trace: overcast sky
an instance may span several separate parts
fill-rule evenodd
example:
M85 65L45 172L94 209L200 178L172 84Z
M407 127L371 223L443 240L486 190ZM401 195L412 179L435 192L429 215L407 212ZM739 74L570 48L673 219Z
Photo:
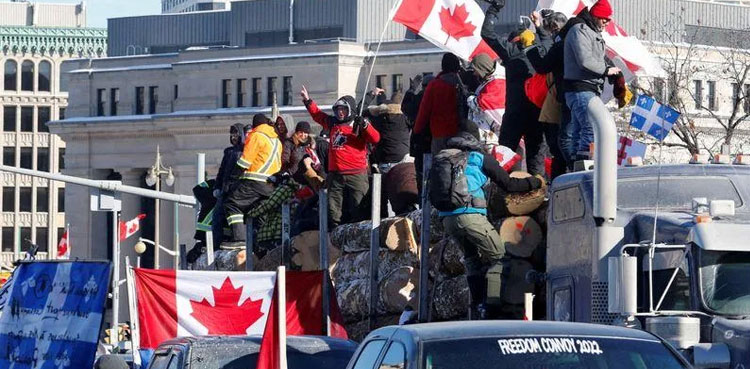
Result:
M87 26L94 27L106 28L108 18L142 15L160 14L161 10L161 0L86 0L87 14ZM77 4L81 0L41 0L36 2L53 3L70 3Z

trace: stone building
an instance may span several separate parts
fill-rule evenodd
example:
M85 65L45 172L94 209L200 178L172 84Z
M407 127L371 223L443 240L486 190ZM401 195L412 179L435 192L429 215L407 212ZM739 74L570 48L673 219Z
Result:
M0 93L0 104L2 108L2 164L58 173L64 166L65 143L56 135L50 134L46 123L52 120L64 119L69 95L59 79L62 61L77 58L96 58L106 54L106 30L85 28L85 9L83 4L0 3L0 64L4 76ZM2 172L2 191L0 198L2 217L0 244L2 251L1 263L13 260L15 254L27 248L29 240L39 246L42 258L54 250L66 224L64 196L65 186L61 183L55 183L42 179Z

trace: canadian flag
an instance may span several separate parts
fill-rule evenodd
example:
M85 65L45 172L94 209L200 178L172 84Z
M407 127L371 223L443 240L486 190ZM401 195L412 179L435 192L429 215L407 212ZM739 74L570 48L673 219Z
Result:
M68 234L68 230L65 230L58 244L57 249L57 258L60 259L69 259L70 257L70 251Z
M146 214L140 214L135 218L126 222L120 221L120 227L119 231L120 241L123 241L131 236L140 230L140 221L146 217Z
M437 46L460 57L465 60L470 60L477 54L486 53L496 60L498 56L481 37L481 29L485 16L483 11L474 0L401 0L396 5L393 20L405 26Z
M266 325L276 278L276 272L231 272L209 271L155 270L135 268L134 273L141 349L154 349L162 342L176 337L206 335L229 335L262 334Z

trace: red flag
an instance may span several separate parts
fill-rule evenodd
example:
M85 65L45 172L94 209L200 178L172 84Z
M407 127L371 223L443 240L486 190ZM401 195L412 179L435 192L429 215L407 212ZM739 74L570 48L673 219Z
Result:
M120 221L120 229L119 231L120 241L123 241L131 236L140 230L140 221L146 217L146 214L140 214L135 218L126 222Z
M287 335L323 335L322 292L323 271L311 271L309 272L286 272L286 323ZM279 331L277 309L277 289L274 289L273 299L269 310L256 368L261 369L279 369L279 349L278 345ZM333 287L329 285L329 296L331 315L331 330L329 336L347 339L347 334L343 324L343 318L339 311Z
M465 60L470 60L479 53L486 53L496 60L498 56L481 37L481 28L485 17L483 12L475 0L402 0L395 14L393 20L405 26L437 46L460 57Z
M70 255L70 248L68 242L68 230L65 230L58 244L57 249L57 258L62 259L69 259Z

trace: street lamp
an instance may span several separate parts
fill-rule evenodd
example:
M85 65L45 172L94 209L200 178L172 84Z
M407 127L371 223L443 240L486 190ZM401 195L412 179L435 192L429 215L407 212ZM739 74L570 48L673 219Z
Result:
M146 183L149 187L155 185L155 191L161 191L161 184L162 176L165 175L164 179L167 186L173 186L175 179L171 167L166 167L162 164L159 145L157 145L156 161L152 167L148 169L146 178L145 179ZM160 237L160 220L159 216L160 210L160 200L155 198L155 229L154 240L155 244L159 245ZM159 254L158 247L154 247L154 269L159 269Z

